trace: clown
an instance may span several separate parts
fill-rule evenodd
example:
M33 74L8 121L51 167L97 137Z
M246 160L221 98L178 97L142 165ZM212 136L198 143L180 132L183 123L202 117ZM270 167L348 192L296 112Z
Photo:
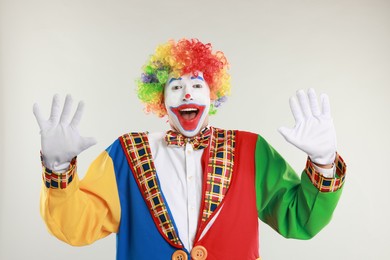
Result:
M201 72L197 72L198 77L188 74L184 75L178 78L170 77L168 82L166 85L164 93L165 106L167 111L170 125L175 131L179 132L188 137L192 137L198 134L200 130L206 126L208 122L208 112L210 108L210 90L207 84L203 78L203 74Z
M298 103L294 97L289 102L297 125L292 128L278 129L285 139L308 154L308 160L300 178L282 157L259 135L243 131L219 129L209 125L209 115L214 113L230 92L230 77L227 72L228 62L222 52L213 52L210 44L204 44L195 39L182 39L177 42L171 41L158 47L143 68L143 72L138 82L138 96L144 104L147 112L152 112L161 117L167 116L171 129L166 133L126 133L113 142L91 165L84 179L79 181L76 169L76 156L95 143L95 139L82 137L78 134L77 127L82 114L83 104L79 104L74 116L70 120L70 111L72 99L68 96L61 112L58 95L54 97L50 119L46 121L41 114L38 105L34 105L34 113L41 129L43 176L44 184L41 195L41 213L51 233L61 240L73 245L87 245L112 233L117 233L117 259L246 259L251 260L260 259L258 239L258 217L285 237L308 239L318 233L330 220L341 193L345 175L345 164L336 151L336 140L327 95L321 98L322 110L314 90L297 92Z

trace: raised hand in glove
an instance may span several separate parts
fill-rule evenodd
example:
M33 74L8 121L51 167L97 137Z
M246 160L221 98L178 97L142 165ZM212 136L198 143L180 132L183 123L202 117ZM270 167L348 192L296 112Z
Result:
M84 106L84 102L79 102L78 106L74 115L71 119L71 110L73 101L70 95L67 94L62 111L59 96L55 95L53 98L51 110L51 114L48 120L44 119L39 108L38 104L34 104L33 111L40 128L41 140L41 153L42 151L44 165L48 168L56 172L63 172L67 170L72 159L83 151L96 143L96 139L89 137L83 137L79 135L78 126L83 112Z
M328 166L334 162L336 154L336 135L332 117L331 118L329 99L326 94L321 94L321 110L317 99L317 95L313 89L309 89L307 94L302 90L297 91L297 101L294 97L290 98L290 107L295 120L295 126L292 128L282 127L278 129L279 131L286 140L307 154L314 163L318 165L326 165Z

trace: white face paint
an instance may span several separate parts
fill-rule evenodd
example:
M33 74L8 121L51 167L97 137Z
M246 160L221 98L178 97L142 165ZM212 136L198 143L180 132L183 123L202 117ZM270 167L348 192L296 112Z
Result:
M198 134L208 123L208 114L210 106L210 89L203 77L203 73L199 72L197 76L190 74L182 75L181 77L177 78L170 77L165 87L164 96L165 104L168 114L169 122L172 128L187 137L192 137Z

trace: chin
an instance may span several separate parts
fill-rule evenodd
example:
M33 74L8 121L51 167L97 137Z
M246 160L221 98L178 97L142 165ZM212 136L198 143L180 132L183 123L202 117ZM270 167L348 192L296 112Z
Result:
M177 132L182 134L183 136L188 137L193 137L197 135L203 128L207 126L207 122L205 125L204 123L201 127L197 127L193 130L187 130L180 126L180 127L175 126L177 125L171 124L172 131L173 130Z

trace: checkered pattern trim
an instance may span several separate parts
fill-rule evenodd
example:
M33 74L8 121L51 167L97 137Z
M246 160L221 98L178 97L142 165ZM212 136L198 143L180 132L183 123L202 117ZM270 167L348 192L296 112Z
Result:
M153 162L150 148L146 133L130 133L122 136L121 141L126 151L130 166L133 170L134 176L147 205L152 215L154 221L158 229L163 236L175 246L183 247L182 246L169 214L161 192L158 183L155 166Z
M207 166L206 189L204 196L204 205L202 213L202 222L205 222L213 214L224 198L230 185L233 170L235 141L235 132L231 130L225 130L213 128L213 133L210 145L210 158Z
M341 157L337 154L335 159L336 173L337 176L334 178L327 178L322 175L317 171L315 169L313 164L309 158L307 162L305 170L309 178L313 184L319 191L324 192L332 192L336 191L342 187L345 181L346 165Z
M184 146L187 142L192 144L194 150L203 149L204 149L208 146L210 135L211 137L211 131L209 128L205 128L197 135L193 137L189 138L186 137L181 134L171 130L167 131L165 138L166 143L167 141L167 145L182 146Z
M43 181L45 185L47 188L58 189L65 189L72 181L76 172L77 167L76 166L76 157L72 159L69 168L66 172L62 173L57 173L45 167L43 160L42 153L41 155L42 171L42 175Z

